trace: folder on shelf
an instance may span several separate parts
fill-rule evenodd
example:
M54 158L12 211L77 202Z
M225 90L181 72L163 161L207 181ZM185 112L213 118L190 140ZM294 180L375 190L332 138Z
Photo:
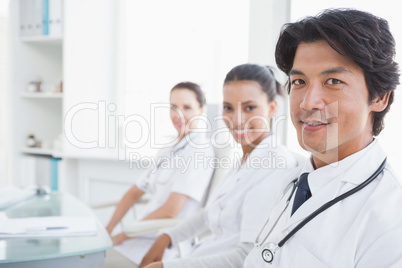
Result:
M62 158L54 158L46 156L42 156L24 155L20 160L20 166L24 168L20 168L20 178L22 178L21 185L33 185L44 186L48 187L53 191L58 191L58 184L59 164Z
M51 161L53 160L49 157L41 156L35 156L33 157L35 164L36 162L36 169L34 174L36 177L36 184L40 186L47 186L52 189L51 166L52 166Z
M20 32L22 36L30 36L34 34L34 17L33 19L34 13L34 4L33 0L20 0L19 5L20 3Z
M62 36L62 0L49 0L49 7L48 5L49 11L49 35L52 36Z
M3 211L0 215L0 238L31 237L53 237L76 236L89 236L98 234L95 220L92 216L79 216L73 217L59 216L41 217L19 218L8 218Z
M42 34L45 35L49 35L49 0L48 0L36 0L40 2L41 1L42 7L41 12L37 12L40 14L41 14L42 22Z
M20 0L19 11L20 29L20 35L23 36L27 36L28 34L28 30L27 25L28 23L27 18L27 14L28 10L26 6L26 0Z
M58 189L58 176L59 170L58 172L59 167L59 163L61 159L59 158L52 158L51 161L51 166L50 183L50 187L52 191L57 191Z

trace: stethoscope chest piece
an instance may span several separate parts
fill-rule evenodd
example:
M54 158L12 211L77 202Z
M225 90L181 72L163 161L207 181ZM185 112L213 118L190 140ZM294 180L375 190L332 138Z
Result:
M275 253L277 248L278 248L278 245L275 244L270 242L264 246L264 248L262 252L262 257L264 260L266 262L271 264L273 262Z

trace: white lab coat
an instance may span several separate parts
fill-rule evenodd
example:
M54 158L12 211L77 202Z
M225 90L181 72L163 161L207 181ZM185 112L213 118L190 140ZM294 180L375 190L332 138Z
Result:
M211 160L215 157L213 148L204 133L191 132L186 136L177 145L167 148L161 149L155 158L156 165L136 183L137 187L143 191L151 194L151 198L139 218L140 219L157 209L166 202L171 193L178 193L191 197L177 217L189 217L199 210L203 204L204 200L214 169L213 165L211 165Z
M213 161L215 156L213 148L204 133L198 133L192 132L186 136L177 145L167 148L161 149L155 158L156 162L156 166L152 167L136 184L138 188L147 193L151 193L151 198L137 219L141 219L157 209L166 202L171 193L178 193L186 195L190 197L177 217L189 217L196 213L203 206L206 193L214 170ZM134 263L139 264L146 253L152 245L157 234L151 234L144 236L128 240L113 248ZM175 250L166 253L166 258L173 258L179 253Z
M380 175L372 183L353 195L339 202L323 212L309 222L276 251L275 257L272 265L264 262L261 256L264 245L269 242L277 243L301 221L325 203L353 188L371 176L380 165L386 156L376 140L362 150L336 163L314 170L310 161L288 176L288 183L305 172L311 172L308 180L312 196L291 216L294 195L289 205L273 230L261 247L255 247L246 258L244 266L248 268L269 267L307 267L311 268L330 267L356 267L360 268L381 267L402 267L402 252L401 248L402 234L402 185L388 164ZM289 189L273 209L268 223L260 237L264 238L283 210L291 189Z
M257 218L259 211L253 210L251 205L244 202L249 191L254 187L264 180L270 181L272 185L279 183L281 179L280 173L297 165L297 162L293 155L283 146L276 144L276 135L271 135L262 141L252 152L244 164L240 168L241 162L241 158L239 158L232 170L228 173L224 179L214 192L208 205L205 210L205 222L212 234L198 245L189 256L189 258L211 255L229 251L234 249L240 242L253 242L259 225L254 219ZM269 190L266 195L272 194Z

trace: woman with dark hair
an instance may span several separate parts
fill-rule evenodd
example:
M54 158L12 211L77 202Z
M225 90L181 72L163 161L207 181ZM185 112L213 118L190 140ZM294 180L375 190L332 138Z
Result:
M276 189L280 183L281 173L296 166L297 162L291 153L284 147L277 144L276 136L271 131L270 122L276 110L277 104L276 97L282 93L282 87L275 79L271 68L253 64L244 64L235 67L228 73L224 81L223 90L223 114L224 120L235 141L241 145L243 154L240 164L234 166L212 195L206 208L195 216L176 228L167 232L158 238L141 263L140 268L148 264L147 268L156 267L241 267L245 257L252 247L256 232L260 223L255 212L261 213L254 203L250 203L248 194L251 189L258 186L262 181L269 181L271 186L264 194L272 197L276 195ZM203 235L206 231L212 233L194 247L189 255L182 259L165 260L161 262L165 249L169 246L175 247L180 242L198 235Z
M170 118L178 134L175 145L161 149L155 158L155 165L143 177L139 178L134 186L123 196L106 228L109 235L131 207L146 193L151 193L151 198L139 217L140 220L146 220L162 218L188 217L201 208L214 168L210 165L205 166L197 164L197 154L209 159L214 157L214 151L204 133L191 132L197 127L197 116L202 115L205 102L205 98L199 85L191 82L183 82L174 86L170 93ZM129 238L123 233L112 236L113 245L118 245ZM182 158L186 163L185 167L174 161L178 158Z

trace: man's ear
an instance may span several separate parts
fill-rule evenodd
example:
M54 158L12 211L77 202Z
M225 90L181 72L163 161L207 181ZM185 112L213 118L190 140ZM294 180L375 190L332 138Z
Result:
M372 101L370 105L371 109L371 111L376 112L380 112L384 110L387 107L390 95L392 91L391 91L389 92L388 92L382 96L378 97L373 100Z

